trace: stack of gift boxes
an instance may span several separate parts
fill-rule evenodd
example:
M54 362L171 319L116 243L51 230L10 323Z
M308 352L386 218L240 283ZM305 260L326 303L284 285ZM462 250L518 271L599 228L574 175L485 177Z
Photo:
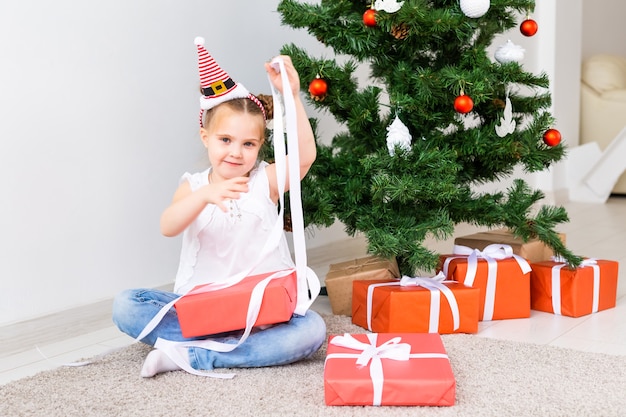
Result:
M328 346L324 377L326 404L333 405L420 405L447 406L454 404L455 380L439 334L477 333L479 321L528 318L532 309L565 316L577 317L616 307L618 262L607 260L586 259L576 270L554 257L552 251L538 240L522 241L506 231L497 230L456 238L453 253L441 256L437 275L433 277L398 277L396 261L373 258L332 265L329 272L328 294L335 314L352 314L352 322L373 333L358 335L331 336ZM346 293L351 295L351 312L346 311ZM363 273L359 265L369 265L371 274ZM344 287L341 291L330 287L337 285ZM343 305L342 310L334 310L339 303Z

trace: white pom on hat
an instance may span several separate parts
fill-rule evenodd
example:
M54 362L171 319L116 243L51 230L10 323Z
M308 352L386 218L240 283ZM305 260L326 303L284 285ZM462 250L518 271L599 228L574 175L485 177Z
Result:
M194 39L194 44L198 46L200 45L204 46L205 42L205 39L202 37L199 36Z

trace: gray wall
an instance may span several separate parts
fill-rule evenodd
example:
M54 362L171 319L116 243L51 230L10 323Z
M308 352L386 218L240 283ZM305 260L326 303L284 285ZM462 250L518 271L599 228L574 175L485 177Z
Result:
M626 27L624 23L626 16L626 2L623 0L583 0L582 53L582 58L585 59L597 53L608 53L620 55L626 57Z
M170 201L181 173L202 168L206 162L198 136L198 80L194 37L204 35L207 47L232 77L243 82L252 93L270 92L263 62L276 55L283 44L293 40L315 51L319 44L304 32L297 32L281 27L276 9L277 1L230 0L216 10L217 2L193 0L115 0L97 1L59 0L1 1L0 6L0 251L0 325L112 297L122 288L161 285L172 282L178 264L179 238L162 238L158 227L160 213Z

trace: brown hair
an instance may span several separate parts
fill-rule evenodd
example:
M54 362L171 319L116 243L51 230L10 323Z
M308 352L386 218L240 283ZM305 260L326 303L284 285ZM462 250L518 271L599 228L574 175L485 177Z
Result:
M256 96L263 106L262 110L255 102L248 98L240 98L229 100L214 107L204 112L202 123L204 127L208 126L214 116L216 109L222 106L226 106L235 111L253 115L258 115L268 120L273 119L273 100L272 96L260 94ZM263 110L265 110L265 115L263 114Z

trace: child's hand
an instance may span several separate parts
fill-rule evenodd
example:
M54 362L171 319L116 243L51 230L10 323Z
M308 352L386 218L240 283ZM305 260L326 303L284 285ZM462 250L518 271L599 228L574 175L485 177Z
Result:
M234 177L236 178L229 179L215 183L211 183L208 187L209 191L209 202L218 206L223 212L227 212L229 208L223 203L227 200L236 200L240 198L240 194L248 192L248 185L249 177Z
M292 62L290 57L286 55L282 55L278 57L275 57L283 60L285 69L287 73L288 78L293 95L297 97L299 95L300 87L300 82L299 75L294 66ZM283 87L282 82L281 75L277 68L270 63L265 63L265 68L269 76L271 83L283 94Z

